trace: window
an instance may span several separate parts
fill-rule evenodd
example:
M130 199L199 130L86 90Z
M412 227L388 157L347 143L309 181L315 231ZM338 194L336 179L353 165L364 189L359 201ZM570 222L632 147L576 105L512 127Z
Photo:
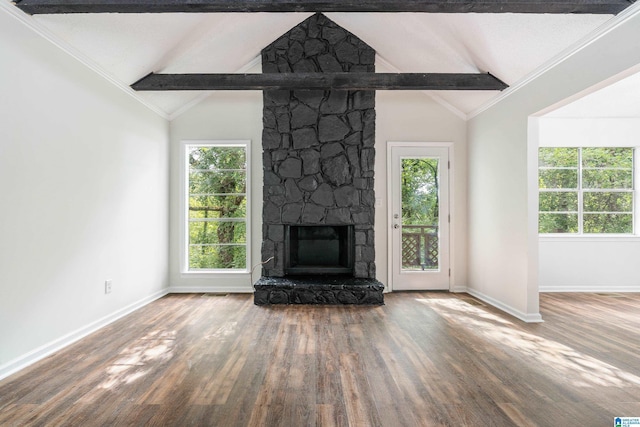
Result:
M591 148L539 148L539 233L599 234L633 234L634 196L634 169L634 149L605 147Z
M186 263L188 271L219 270L229 271L234 270L247 271L249 263L247 246L248 230L247 214L248 210L247 186L248 180L247 159L248 155L247 142L185 144L186 172L186 201L185 205Z

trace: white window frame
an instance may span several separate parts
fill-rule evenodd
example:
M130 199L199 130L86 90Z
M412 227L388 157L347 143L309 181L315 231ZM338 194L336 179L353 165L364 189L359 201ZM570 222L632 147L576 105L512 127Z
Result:
M252 239L251 222L251 140L183 140L181 146L181 159L180 163L181 167L180 174L181 178L180 195L180 223L181 237L180 235L181 246L180 269L182 274L190 276L207 275L214 275L218 276L225 275L235 276L239 274L245 274L250 273L251 257L251 243ZM188 151L190 147L241 147L245 149L246 161L246 204L247 202L245 223L246 231L246 261L244 269L189 269L189 262L189 164Z
M622 238L637 237L638 205L640 201L637 193L636 184L638 180L639 167L638 148L625 145L618 146L614 145L587 145L583 146L569 145L563 146L553 145L551 146L541 146L538 148L573 148L578 150L577 178L578 178L577 188L573 189L542 189L538 188L538 193L563 192L572 192L574 191L578 193L578 233L539 233L540 237L563 238ZM582 150L585 148L631 148L633 152L632 179L632 189L584 189L582 183L582 173L583 169L582 162ZM632 214L632 231L629 233L584 233L584 216L583 201L585 192L589 193L594 192L616 192L631 193L633 198L631 216ZM548 170L557 169L575 169L571 167L542 167L538 166L538 172L544 169ZM560 212L552 212L561 214L565 213L569 214L574 212ZM538 210L538 215L546 213Z

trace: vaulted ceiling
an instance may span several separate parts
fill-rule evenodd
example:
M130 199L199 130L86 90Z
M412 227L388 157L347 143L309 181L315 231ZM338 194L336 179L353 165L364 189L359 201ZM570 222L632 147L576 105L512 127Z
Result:
M134 92L128 87L149 73L219 73L260 72L260 50L313 13L73 13L28 15L9 5L24 17L24 21L146 103L169 117L175 116L210 94L196 91L162 92ZM613 14L482 13L328 12L326 16L354 34L377 51L377 72L430 73L491 73L512 87L518 85L552 61L567 53L586 40L613 18ZM497 91L433 91L425 93L462 117L466 117L501 94Z

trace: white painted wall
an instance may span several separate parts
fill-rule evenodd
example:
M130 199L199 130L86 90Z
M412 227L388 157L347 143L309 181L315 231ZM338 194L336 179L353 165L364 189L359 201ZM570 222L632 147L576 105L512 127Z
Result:
M0 378L134 308L166 293L168 272L168 126L166 121L6 13L0 12L0 243ZM105 296L104 283L108 278L113 281L113 292Z
M248 274L205 274L183 273L180 268L181 244L182 240L180 214L182 193L180 188L182 184L181 169L182 156L181 149L183 140L251 140L251 198L250 202L251 216L251 265L260 264L262 235L262 182L263 178L262 161L262 91L221 91L215 93L171 122L170 129L171 151L170 262L170 283L172 292L253 292L252 284L260 278L261 268L255 268L253 278ZM252 70L248 72L261 72Z
M562 291L603 292L640 291L640 266L637 262L640 257L640 238L625 236L590 237L580 236L541 236L539 247L539 289L543 292ZM575 118L543 117L538 120L540 146L561 147L615 146L620 147L635 147L639 145L640 138L640 118Z
M596 147L600 146L633 147L640 145L640 118L555 118L541 117L538 121L540 146L553 147Z
M181 142L185 140L251 140L252 171L251 198L252 222L251 259L254 266L261 262L262 225L261 221L262 207L262 92L216 92L204 101L171 122L171 245L170 278L172 292L206 291L211 292L253 292L252 284L260 277L260 268L256 267L251 278L246 274L227 274L221 275L184 273L180 271L181 234L180 229ZM452 221L454 225L453 239L455 247L453 272L454 282L458 289L463 289L466 283L466 126L464 121L432 100L423 93L409 92L381 92L376 97L376 176L375 191L380 204L376 208L376 255L377 277L382 283L387 283L387 210L386 145L388 141L454 142L453 161L455 165L453 213Z
M451 260L452 278L450 286L452 290L465 291L467 282L467 161L466 122L462 119L440 105L423 93L408 91L378 91L376 98L376 162L375 193L378 200L375 217L376 251L376 261L377 279L388 284L389 232L391 226L388 216L387 142L453 142L453 148L450 154L453 170L450 178L451 204Z
M640 265L638 261L640 257L640 238L612 238L596 237L570 238L540 238L540 268L539 279L541 292L640 292Z
M511 90L501 101L472 118L468 123L469 171L469 292L527 321L539 321L538 281L537 190L537 139L529 145L528 117L640 63L640 8L635 5L613 20L616 25L589 44L516 90ZM532 130L532 138L537 131Z

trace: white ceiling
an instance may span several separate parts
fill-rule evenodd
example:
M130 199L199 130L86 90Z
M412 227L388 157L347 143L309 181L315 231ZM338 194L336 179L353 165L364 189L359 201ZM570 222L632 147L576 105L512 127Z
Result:
M179 73L213 73L258 72L260 50L308 17L311 13L250 13L186 14L82 14L25 16L27 21L43 28L71 51L79 53L104 74L126 87L152 72ZM439 72L464 73L489 72L513 87L542 66L581 41L613 16L605 15L473 14L367 13L326 13L327 17L353 33L375 49L380 58L378 70L390 72ZM202 92L144 92L135 95L171 117L203 97ZM435 94L438 100L463 117L498 96L500 92L440 91Z

